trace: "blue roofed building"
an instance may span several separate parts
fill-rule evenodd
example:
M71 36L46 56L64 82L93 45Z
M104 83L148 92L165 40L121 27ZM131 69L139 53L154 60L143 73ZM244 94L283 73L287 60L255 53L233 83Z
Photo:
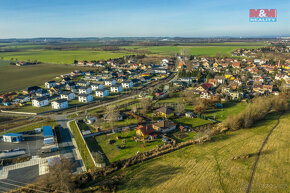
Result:
M8 134L4 134L3 137L3 141L6 142L11 142L18 143L24 140L24 139L22 135L23 134L14 133L6 133Z
M43 134L44 138L48 138L53 137L53 133L52 126L43 126Z

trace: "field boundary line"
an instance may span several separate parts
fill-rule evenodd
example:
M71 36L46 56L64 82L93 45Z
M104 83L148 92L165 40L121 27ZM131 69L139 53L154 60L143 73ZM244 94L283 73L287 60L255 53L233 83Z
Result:
M256 170L258 162L259 162L260 156L271 135L275 128L279 125L280 121L280 117L283 115L279 115L277 123L273 126L267 135L260 148L258 152L257 157L254 163L250 179L246 192L246 193L250 193L252 186L252 182L253 184L254 177Z

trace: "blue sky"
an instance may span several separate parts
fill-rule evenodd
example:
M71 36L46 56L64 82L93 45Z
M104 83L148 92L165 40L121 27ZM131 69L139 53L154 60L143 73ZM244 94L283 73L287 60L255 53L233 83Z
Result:
M226 36L290 36L290 0L246 0L242 1L232 0L0 0L0 38L19 38L42 37L97 37L164 36L203 37ZM266 23L249 22L249 9L277 9L277 22Z

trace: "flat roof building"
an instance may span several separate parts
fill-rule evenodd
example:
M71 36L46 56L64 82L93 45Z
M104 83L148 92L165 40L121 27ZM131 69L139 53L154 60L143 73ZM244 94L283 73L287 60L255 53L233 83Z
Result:
M22 134L14 133L6 133L8 134L4 134L3 137L3 141L6 142L11 142L18 143L22 141L23 141L23 137Z

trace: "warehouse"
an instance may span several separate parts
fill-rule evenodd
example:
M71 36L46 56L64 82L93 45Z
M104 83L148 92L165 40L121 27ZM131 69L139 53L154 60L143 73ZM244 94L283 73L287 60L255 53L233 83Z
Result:
M54 144L55 140L54 142L54 138L52 126L43 126L43 131L44 143L45 145Z
M6 142L11 142L18 143L22 141L23 141L23 137L22 134L14 133L6 133L8 134L4 134L3 137L3 141Z

